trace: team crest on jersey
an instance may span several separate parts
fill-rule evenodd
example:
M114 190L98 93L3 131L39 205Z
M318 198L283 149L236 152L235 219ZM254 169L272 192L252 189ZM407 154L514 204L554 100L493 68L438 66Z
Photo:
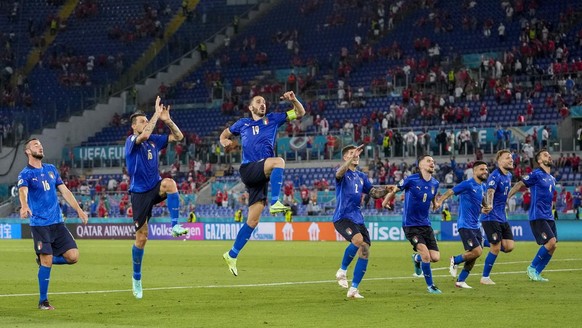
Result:
M468 240L468 243L469 247L473 247L473 241L472 240Z
M363 179L361 178L359 179L361 184L363 185Z
M345 232L347 233L345 234L352 235L353 234L353 230L352 232L351 228L346 228Z
M53 172L49 172L48 174L51 179L55 179L54 173Z
M264 125L267 125L269 122L268 118L264 117L266 118L263 118L263 121Z
M496 233L495 232L492 236L492 238L494 241L498 240L498 234Z
M541 235L542 239L545 239L543 240L547 239L547 234L544 232L542 232Z
M38 241L37 244L37 250L40 250L38 251L42 250L43 243L41 242L43 241Z
M398 183L399 186L403 186L404 183L404 179L402 180Z
M431 193L434 194L435 192L435 188L433 188L435 187L431 188Z

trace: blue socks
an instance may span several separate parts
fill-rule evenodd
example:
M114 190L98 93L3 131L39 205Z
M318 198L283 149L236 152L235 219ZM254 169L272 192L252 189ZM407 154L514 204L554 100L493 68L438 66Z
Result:
M53 264L58 265L69 264L63 256L53 256L52 262Z
M144 249L141 249L134 245L133 246L132 250L133 266L133 278L136 280L141 280L141 265L143 257L144 251Z
M425 279L427 286L429 286L429 287L433 285L432 273L431 269L430 262L421 262L421 266Z
M456 280L459 282L461 282L466 281L466 280L469 275L469 271L465 270L464 268L459 275L458 279Z
M485 277L489 277L490 273L495 262L497 257L498 256L494 254L490 252L489 252L485 260L483 272L482 276Z
M48 288L50 279L51 267L46 267L41 265L39 268L38 272L38 276L39 288L40 296L39 303L48 299Z
M237 258L237 257L239 253L248 241L250 239L251 235L254 230L254 228L250 227L246 222L239 231L237 235L236 239L232 248L229 252L229 256L232 258Z
M420 263L422 262L422 258L421 258L420 254L415 254L414 259L415 262Z
M545 268L551 259L552 257L552 255L548 253L542 261L541 260L537 267L536 265L536 270L538 274L542 274L541 273Z
M167 196L167 207L169 211L171 219L171 225L172 227L176 225L178 223L179 211L180 202L179 198L179 195L176 191L176 193L168 193Z
M363 277L366 271L368 263L368 259L358 258L354 270L354 275L352 281L352 287L357 288Z
M274 168L271 173L270 177L271 197L271 201L270 205L272 205L276 203L279 199L283 178L284 169L282 168Z
M549 262L551 260L552 256L545 247L545 246L542 245L539 250L531 264L532 267L536 268L537 273L540 274L545 268Z
M454 257L454 263L457 264L463 263L465 260L463 258L462 254L460 255L458 255Z
M344 254L344 256L342 260L341 269L346 271L348 267L352 261L356 254L359 248L353 244L351 242L346 248Z
M531 263L531 267L536 268L540 265L547 255L549 254L546 248L542 245L534 258Z

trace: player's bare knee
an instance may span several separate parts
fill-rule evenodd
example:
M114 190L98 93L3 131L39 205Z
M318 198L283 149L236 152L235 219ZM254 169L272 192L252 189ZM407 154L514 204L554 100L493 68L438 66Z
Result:
M277 168L285 168L285 160L281 157L277 157L275 158L274 167Z
M351 243L360 248L361 248L364 243L363 238L363 236L359 233L355 235L354 235L351 240Z
M174 193L178 191L176 182L171 178L164 178L161 183L161 185L160 192L169 193Z
M471 252L473 256L473 258L477 258L481 256L482 254L483 249L481 247L478 247L474 248Z
M551 238L545 245L545 246L548 250L549 251L555 251L557 247L557 242L555 238Z
M78 262L79 257L79 253L78 249L71 249L64 254L65 260L66 260L68 264L74 264Z

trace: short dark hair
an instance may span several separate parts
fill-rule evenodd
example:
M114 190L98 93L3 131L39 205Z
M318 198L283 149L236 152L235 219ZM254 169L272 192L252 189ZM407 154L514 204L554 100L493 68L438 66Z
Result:
M496 153L495 160L496 163L502 155L506 153L511 154L511 152L507 149L502 149L500 150Z
M432 157L431 155L425 154L423 155L422 155L418 157L416 163L418 167L420 163L420 162L426 158L427 157Z
M28 148L29 143L36 140L40 140L37 138L32 137L32 138L27 139L24 144L24 149L23 149L26 155L26 151Z
M541 153L546 152L548 152L549 153L547 149L545 148L540 149L537 153L536 151L534 158L536 163L538 163L538 160L541 154Z
M141 116L146 116L146 115L143 111L139 110L135 112L130 116L130 120L131 124L135 124L134 119Z
M487 163L483 161L479 160L477 162L476 160L473 164L473 168L474 168L481 165L486 165L487 167Z
M353 149L358 148L354 145L347 145L349 146L345 146L342 150L342 157L345 156L346 153Z

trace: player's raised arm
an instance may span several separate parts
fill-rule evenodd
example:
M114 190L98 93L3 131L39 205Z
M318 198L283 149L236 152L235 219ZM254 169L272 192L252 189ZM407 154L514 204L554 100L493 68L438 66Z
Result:
M509 192L507 199L509 200L512 197L523 187L525 186L524 182L523 181L519 181L513 186Z
M72 192L67 188L65 184L61 184L57 186L57 187L61 194L65 200L77 213L78 217L82 220L83 224L86 224L88 221L88 217L86 213L82 210Z
M162 109L159 119L163 121L170 130L171 134L169 135L168 142L174 142L183 140L184 137L182 133L175 123L172 120L169 113L170 109L170 108L169 104L167 107L162 104L159 105L163 108Z
M444 202L445 201L453 195L454 195L454 192L452 188L450 189L448 189L438 200L434 199L433 200L433 209L435 210L441 207Z
M220 137L220 144L225 148L229 147L232 143L233 142L230 138L234 135L230 132L229 128L225 128L221 134Z
M303 117L305 114L305 110L303 106L299 100L296 97L293 91L289 91L284 93L281 97L282 100L284 100L288 101L292 103L294 107L290 110L287 113L287 114L289 121Z
M154 114L149 121L142 131L137 137L135 142L136 144L140 144L148 140L153 131L158 120L162 112L163 108L163 107L160 103L161 100L159 96L156 99L155 110Z
M363 150L364 144L361 145L351 150L350 150L344 154L344 163L340 166L336 172L336 179L338 180L342 179L346 172L350 167L355 158L359 158L359 156Z
M371 189L369 193L370 197L374 198L375 199L382 198L386 195L391 191L393 186L387 185L383 185L385 186L378 185L380 186L375 186Z

